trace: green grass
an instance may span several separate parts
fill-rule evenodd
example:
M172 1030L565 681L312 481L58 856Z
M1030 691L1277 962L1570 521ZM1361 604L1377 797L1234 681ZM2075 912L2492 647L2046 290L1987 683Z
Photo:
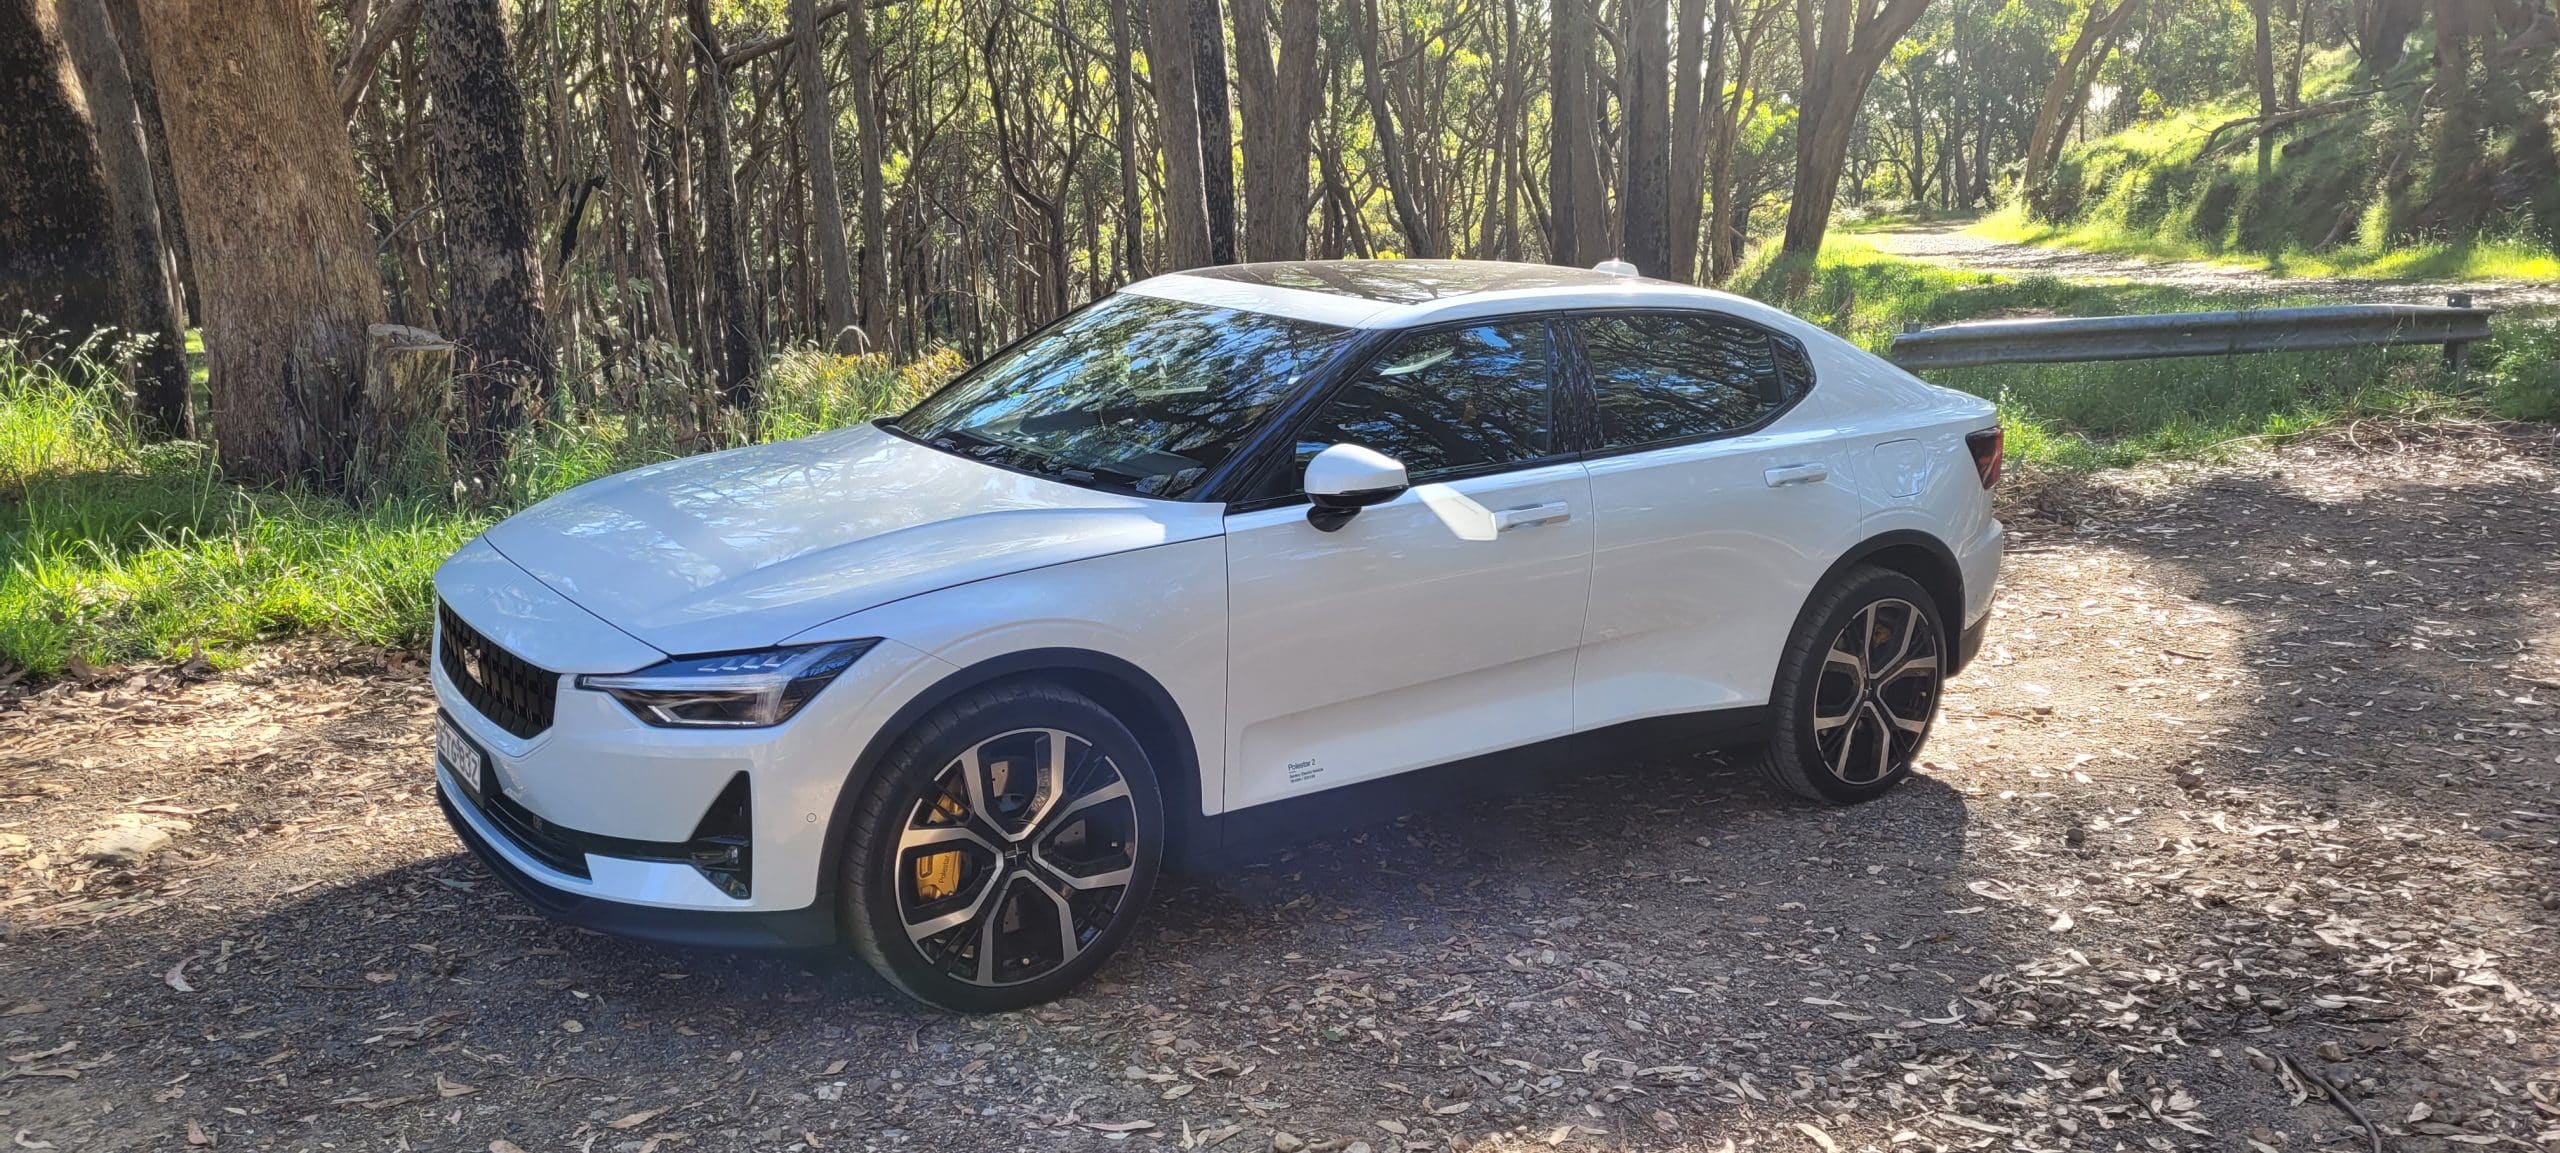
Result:
M2560 279L2560 255L2526 241L2487 239L2459 242L2407 243L2380 250L2344 246L2317 254L2296 247L2272 253L2236 250L2205 242L2183 232L2132 228L2121 217L2105 216L2060 222L2034 220L2015 205L1978 219L1967 231L1994 240L2162 261L2198 261L2249 269L2283 277L2348 278L2415 280L2550 282Z
M0 338L0 666L58 675L77 659L92 666L181 659L199 650L226 664L264 640L319 633L377 645L414 646L424 642L432 609L431 575L443 560L502 513L588 479L692 450L702 433L660 409L559 415L525 438L511 457L500 498L484 508L455 502L436 462L409 468L406 489L360 508L331 497L244 489L221 478L209 449L194 443L143 445L132 435L110 349L38 355L24 342ZM960 367L955 353L937 353L900 370L880 360L791 351L776 359L766 377L765 439L805 435L905 407ZM428 438L425 448L440 461L441 445Z
M1932 381L1992 399L2000 406L2012 453L2028 465L2076 471L2130 465L2154 458L2207 458L2239 443L2290 438L2352 416L2452 409L2527 419L2552 419L2560 401L2560 328L2548 319L2501 317L2498 340L2474 348L2474 372L2457 379L2443 371L2438 350L2426 348L2070 364L1997 366L1931 372ZM1743 271L1736 283L1747 294L1781 304L1878 352L1906 325L2018 316L2080 316L2272 307L2315 302L2289 293L2209 293L2171 286L2008 277L1949 269L1890 256L1852 238L1833 241L1809 270L1765 257Z

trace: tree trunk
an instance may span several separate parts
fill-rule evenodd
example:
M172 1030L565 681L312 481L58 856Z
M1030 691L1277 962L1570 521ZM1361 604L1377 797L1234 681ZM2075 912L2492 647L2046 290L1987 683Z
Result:
M612 4L600 5L611 68L603 80L607 93L604 111L607 120L608 152L617 199L623 206L626 225L632 230L642 272L648 282L647 310L638 314L626 308L626 324L633 336L662 335L679 331L674 322L682 308L675 298L662 247L662 218L634 103L633 48Z
M2294 27L2294 41L2285 70L2283 92L2284 106L2288 109L2301 108L2303 69L2308 48L2311 19L2309 0L2294 0L2290 14Z
M1355 40L1363 69L1363 86L1381 155L1381 166L1401 233L1405 236L1408 257L1429 259L1442 255L1412 182L1412 177L1392 113L1380 61L1382 31L1375 0L1357 0Z
M354 444L363 409L362 359L367 327L384 319L374 238L365 221L345 119L336 99L312 5L294 0L152 0L144 8L144 44L159 91L169 151L197 278L215 441L225 471L242 482L279 483L298 478L333 487L343 483L350 462L376 446Z
M2254 75L2259 108L2259 130L2256 135L2256 173L2263 179L2272 163L2273 136L2269 129L2278 104L2271 22L2272 0L2249 0L2254 27Z
M1712 105L1721 99L1723 53L1709 48L1708 0L1680 0L1677 11L1678 26L1671 114L1667 232L1669 261L1657 275L1685 282L1696 280L1699 264L1699 247Z
M1619 0L1623 18L1622 55L1619 63L1623 124L1623 140L1619 255L1646 273L1660 275L1676 263L1670 253L1667 84L1669 67L1664 0Z
M1237 257L1232 120L1229 107L1228 82L1221 12L1218 0L1189 0L1200 136L1202 182L1211 263L1233 264Z
M1145 277L1144 244L1144 211L1140 193L1139 158L1136 141L1132 50L1129 34L1128 0L1110 0L1109 16L1114 69L1115 141L1119 159L1121 218L1119 227L1124 279L1132 281Z
M110 207L107 179L53 10L38 0L0 0L0 323L17 325L21 309L36 313L76 343L97 330L124 327L126 320L119 237Z
M876 95L876 70L868 6L857 2L848 11L848 43L858 135L857 162L860 172L860 219L861 235L859 295L861 325L872 349L885 351L893 348L886 263L884 145Z
M799 124L819 253L819 289L824 346L848 352L859 322L833 147L835 114L822 61L822 45L816 0L790 0L793 33L799 40L795 61L801 97Z
M1236 62L1245 162L1246 251L1252 260L1297 260L1306 257L1310 129L1321 104L1322 80L1317 49L1319 0L1281 0L1281 37L1276 67L1271 55L1269 0L1233 0L1238 57Z
M2021 167L2020 190L2032 197L2062 153L2070 126L2113 46L2116 36L2141 0L2116 0L2111 9L2101 0L2094 0L2084 12L2077 35L2044 88Z
M369 90L381 58L393 44L405 38L417 25L423 5L422 0L393 0L360 30L351 17L348 33L350 38L348 58L337 79L336 89L343 116L352 120Z
M1755 40L1746 36L1736 17L1734 0L1712 0L1715 24L1709 44L1709 97L1713 114L1707 170L1708 219L1704 241L1707 283L1721 283L1731 270L1727 237L1733 226L1732 156L1739 130L1740 111L1751 82ZM1732 59L1730 78L1726 76L1727 41ZM1734 90L1729 98L1724 92L1728 87Z
M1175 271L1214 263L1204 187L1199 92L1189 0L1151 0L1147 57L1157 106L1165 173L1164 216L1167 267Z
M2363 0L2356 7L2355 46L2364 74L2377 78L2397 67L2404 57L2406 40L2422 21L2426 6L2424 0Z
M524 106L510 63L498 0L430 0L422 19L427 48L426 77L436 108L429 142L446 258L447 335L457 346L462 393L454 458L460 472L480 482L494 482L504 461L507 437L523 425L527 404L538 407L550 394L553 375L534 222L525 169Z
M184 326L194 307L193 268L179 207L174 173L169 158L156 81L152 75L144 39L144 25L137 0L105 0L114 31L119 42L145 136L168 271L166 275L172 310Z
M1888 51L1924 12L1929 0L1886 0L1859 19L1846 0L1797 0L1798 36L1803 79L1800 100L1795 173L1781 252L1808 262L1817 253L1826 234L1860 105Z
M1597 111L1591 105L1589 80L1594 35L1593 0L1554 0L1550 63L1550 262L1574 266L1591 263L1606 256L1605 214L1598 172Z
M191 438L194 434L190 402L191 383L184 357L184 329L179 314L174 261L166 241L146 126L128 61L106 6L93 0L50 0L84 92L123 257L119 264L125 328L148 339L136 364L136 415L147 437Z
M707 0L687 0L687 17L696 56L696 110L700 119L703 149L700 161L706 256L712 267L713 323L709 336L717 345L715 376L724 405L741 412L751 407L759 352L751 314L740 235L734 165L729 132L727 83Z

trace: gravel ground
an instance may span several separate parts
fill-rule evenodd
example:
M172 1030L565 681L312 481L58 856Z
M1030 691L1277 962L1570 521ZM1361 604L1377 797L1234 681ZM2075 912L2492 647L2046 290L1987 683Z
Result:
M2071 249L2006 243L1970 233L1965 222L1937 222L1867 231L1858 238L1890 254L1966 270L2013 276L2045 275L2079 280L2130 280L2207 291L2333 296L2344 302L2444 304L2449 293L2470 293L2477 304L2490 307L2546 309L2560 305L2560 286L2524 281L2480 281L2384 280L2368 278L2279 276L2249 267L2200 261L2157 261Z
M1925 772L1883 802L1831 811L1780 800L1716 757L1680 752L1593 764L1542 795L1467 803L1171 882L1129 947L1085 994L1035 1012L967 1019L913 1008L840 959L663 952L548 925L462 856L430 804L427 691L414 659L284 650L238 673L151 669L0 703L0 1133L26 1149L915 1150L2176 1149L2560 1148L2560 709L2560 449L2550 432L2439 428L2301 445L2215 467L2112 474L2019 523L1990 648L1951 689Z

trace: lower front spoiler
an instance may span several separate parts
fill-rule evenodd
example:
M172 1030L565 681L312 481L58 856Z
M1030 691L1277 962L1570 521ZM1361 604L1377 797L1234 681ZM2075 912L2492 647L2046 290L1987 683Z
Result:
M803 909L763 912L734 912L673 909L630 904L561 891L531 877L506 861L456 808L456 801L440 783L437 790L438 803L449 825L483 865L508 888L551 919L573 926L617 936L669 945L727 949L777 949L822 947L839 941L834 914L823 899Z

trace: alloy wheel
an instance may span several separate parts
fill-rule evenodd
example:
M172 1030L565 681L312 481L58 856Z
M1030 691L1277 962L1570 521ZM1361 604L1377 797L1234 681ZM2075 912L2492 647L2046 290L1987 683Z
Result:
M1029 727L981 740L944 767L913 807L900 833L893 881L900 916L909 941L926 963L948 977L978 986L1004 986L1038 978L1076 960L1119 916L1139 861L1138 816L1128 781L1116 764L1088 739L1062 729Z
M1874 601L1853 616L1831 641L1816 686L1811 722L1817 752L1828 773L1845 784L1864 786L1882 781L1917 754L1935 714L1943 675L1939 630L1924 610L1906 599L1891 598Z

